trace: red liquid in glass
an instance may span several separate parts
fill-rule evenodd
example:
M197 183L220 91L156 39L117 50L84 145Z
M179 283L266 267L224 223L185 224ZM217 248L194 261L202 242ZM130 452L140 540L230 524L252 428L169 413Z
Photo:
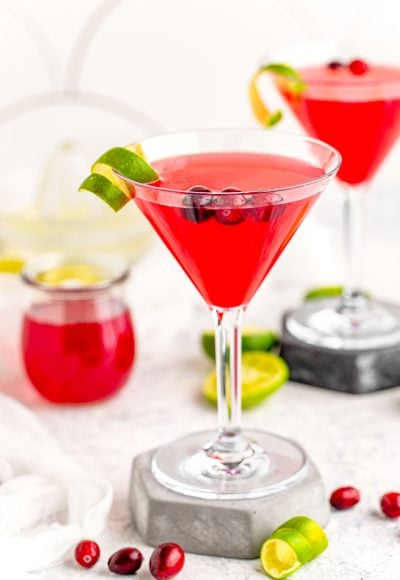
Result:
M400 69L381 66L370 66L368 73L359 76L352 74L347 66L332 70L325 66L304 68L299 71L308 87L303 94L295 95L286 89L284 84L277 83L280 90L294 112L309 134L317 137L338 149L344 159L338 176L342 181L355 185L371 179L394 144L400 132Z
M46 399L59 403L87 403L103 399L116 392L127 380L134 360L135 346L131 317L125 306L109 302L102 315L94 301L83 300L69 303L56 302L34 305L25 317L23 325L23 353L26 371L31 382Z
M222 211L214 195L210 204L201 210L208 212L207 218L196 223L188 219L186 210L182 205L183 194L167 194L154 188L144 188L137 185L135 201L209 305L228 308L247 304L290 240L317 197L315 187L298 191L282 190L280 202L276 204L262 204L260 194L244 196L236 194L237 202L247 196L246 206L235 207L237 223L221 223L216 214ZM233 186L244 192L255 192L260 189L294 186L320 177L324 173L321 169L296 159L266 154L240 152L199 154L167 158L153 164L162 177L159 186L183 191L200 184L206 186L214 192ZM204 200L208 194L197 194Z

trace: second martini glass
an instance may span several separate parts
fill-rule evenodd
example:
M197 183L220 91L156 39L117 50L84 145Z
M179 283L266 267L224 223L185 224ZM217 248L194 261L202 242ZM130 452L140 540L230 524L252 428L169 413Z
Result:
M400 343L400 309L396 306L382 305L370 299L361 291L362 257L363 252L366 202L366 190L370 182L394 144L400 132L400 63L389 59L397 52L382 45L364 45L359 53L365 57L365 61L356 58L354 52L350 55L333 45L315 43L282 49L271 55L271 59L288 63L298 71L305 83L305 89L300 92L293 91L285 79L277 77L276 84L280 92L306 130L312 135L324 140L338 149L342 155L343 163L338 175L344 191L344 244L346 264L346 276L344 292L340 300L328 300L312 302L291 314L287 319L287 326L293 335L308 343L332 348L351 349L378 348Z
M136 203L201 294L211 310L216 332L216 354L219 431L194 433L160 448L153 458L152 472L162 484L180 493L202 498L233 498L260 497L283 489L307 473L307 458L302 448L290 440L262 431L243 432L241 425L241 322L245 308L328 182L336 173L340 164L340 155L332 147L311 138L269 132L261 130L209 130L178 133L146 139L139 144L147 160L161 176L159 182L145 185L125 180L134 194Z

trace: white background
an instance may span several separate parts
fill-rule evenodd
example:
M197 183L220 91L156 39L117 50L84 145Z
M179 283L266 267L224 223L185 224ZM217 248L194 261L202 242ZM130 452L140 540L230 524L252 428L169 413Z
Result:
M193 127L254 125L247 101L247 82L267 50L295 41L332 39L350 45L361 38L397 41L399 35L400 5L396 0L85 0L0 0L0 180L15 162L14 173L24 175L32 170L36 153L48 150L60 136L55 129L83 138L90 133L100 147L113 144L130 130L143 134L162 128L170 130ZM77 409L52 407L37 399L18 368L19 382L11 380L0 388L29 404L67 452L88 469L111 480L117 493L108 531L101 540L105 557L124 543L139 542L130 528L126 499L131 456L150 447L199 427L215 425L215 412L199 400L199 385L211 366L199 356L198 335L209 322L206 310L184 275L160 247L134 270L132 300L139 341L139 357L133 378L119 396L102 405ZM398 390L357 398L291 384L269 402L246 414L246 422L299 439L318 464L329 489L352 483L363 489L363 501L357 510L332 516L328 530L332 546L327 554L295 575L301 580L395 580L398 569L398 526L382 518L377 509L379 495L398 484ZM299 233L250 307L247 321L275 327L283 309L294 305L307 285L340 282L340 193L332 187ZM398 144L375 180L371 197L365 283L377 295L398 301L400 281L398 216L400 211L400 149ZM76 122L40 115L29 124L23 114L16 130L3 122L28 98L28 108L65 89L111 97L129 106L130 124L125 130L112 116L99 128L89 114ZM255 562L190 557L182 580L262 579ZM64 566L35 576L42 579L109 578L104 561L94 571L80 575L71 561ZM6 307L10 316L18 309L14 280L8 296L16 302ZM12 203L6 190L0 189L3 203ZM285 128L300 130L287 118ZM29 191L16 191L16 195L29 195Z

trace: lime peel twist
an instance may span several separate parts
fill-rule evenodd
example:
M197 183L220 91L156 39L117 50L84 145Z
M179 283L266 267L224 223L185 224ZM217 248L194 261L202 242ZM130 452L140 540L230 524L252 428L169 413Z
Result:
M260 553L260 558L263 571L275 580L280 580L287 577L292 574L304 564L309 562L321 554L328 546L329 541L325 531L321 528L317 522L305 516L297 516L287 521L276 529L268 539L263 543Z
M299 73L289 65L277 63L271 63L260 67L250 80L249 91L249 97L252 108L256 118L262 125L270 128L278 124L283 118L283 113L279 110L272 113L262 100L258 86L258 78L265 73L273 74L284 79L291 93L298 95L302 93L306 88L306 84L302 79Z
M102 154L91 167L91 175L86 178L79 187L79 191L87 191L95 194L111 207L115 211L119 211L123 207L135 196L134 185L127 186L126 179L140 183L150 183L159 180L159 175L154 169L146 160L144 154L140 145L129 145L125 147L115 147Z

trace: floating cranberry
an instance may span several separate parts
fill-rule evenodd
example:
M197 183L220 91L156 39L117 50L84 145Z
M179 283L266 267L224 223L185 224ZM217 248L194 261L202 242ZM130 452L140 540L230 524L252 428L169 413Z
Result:
M175 576L180 573L184 565L185 559L185 555L183 549L178 544L170 543L165 543L158 546L153 552L149 565L152 576L158 580L167 580Z
M196 223L203 223L212 217L213 211L207 208L212 202L211 196L199 195L186 195L183 200L184 206L182 209L182 213L187 220ZM210 189L201 185L192 186L188 191L190 193L211 193Z
M400 518L400 493L396 492L388 492L382 496L381 501L381 506L382 510L387 517L392 518Z
M332 70L336 70L343 67L344 65L339 61L332 61L327 64L327 67Z
M260 221L269 222L274 220L281 216L286 210L286 205L281 203L284 198L280 194L267 192L263 195L261 190L255 194L255 202L262 204L252 209L251 214L256 221Z
M221 209L217 209L215 213L215 219L220 223L224 225L236 225L245 221L248 215L248 210L243 208L246 202L245 196L229 196L228 199L223 196L218 196L213 202L218 206L226 206ZM227 187L221 190L221 193L242 193L241 190L234 187Z
M355 75L359 76L363 75L367 72L368 72L369 68L368 64L364 61L360 59L356 59L352 61L351 61L349 65L350 71Z
M75 551L75 558L78 564L85 568L91 568L96 564L99 559L100 555L100 550L99 546L96 542L89 540L83 540L76 546Z
M114 553L108 560L108 567L111 572L121 575L134 575L140 568L143 561L143 557L140 551L133 547L125 547Z
M354 487L349 486L347 487L342 487L337 489L332 493L330 498L330 502L332 506L339 510L349 509L355 505L360 501L360 492Z

